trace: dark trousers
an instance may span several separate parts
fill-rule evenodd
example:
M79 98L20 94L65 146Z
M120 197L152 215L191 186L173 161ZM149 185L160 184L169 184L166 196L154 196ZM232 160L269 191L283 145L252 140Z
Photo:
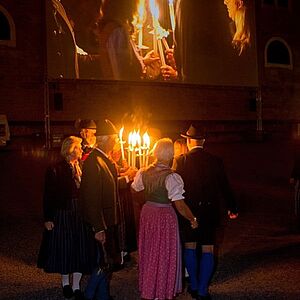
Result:
M88 281L85 291L84 295L87 300L108 300L110 299L109 292L109 280L108 275L97 268L91 275Z

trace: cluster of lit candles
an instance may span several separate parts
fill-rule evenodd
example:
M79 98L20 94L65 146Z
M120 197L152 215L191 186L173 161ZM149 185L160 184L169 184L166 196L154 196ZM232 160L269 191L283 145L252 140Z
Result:
M127 141L123 139L123 135L124 127L122 127L119 132L119 139L121 150L122 159L125 160L125 152L127 149L127 162L130 167L135 168L147 167L149 163L150 149L150 137L146 131L141 137L140 131L136 130L129 132ZM127 144L127 147L124 145Z
M152 29L153 39L153 46L154 54L159 54L162 66L166 65L163 47L164 46L166 50L169 50L170 48L167 42L166 38L169 34L169 32L163 28L161 26L159 22L159 6L157 5L155 0L149 0L149 5L152 17L152 25L153 31ZM143 45L143 31L144 21L146 18L145 0L139 0L137 7L137 14L135 17L135 21L134 25L138 33L137 41L137 45L139 49L146 49ZM169 0L169 12L172 31L174 34L175 26L174 0Z

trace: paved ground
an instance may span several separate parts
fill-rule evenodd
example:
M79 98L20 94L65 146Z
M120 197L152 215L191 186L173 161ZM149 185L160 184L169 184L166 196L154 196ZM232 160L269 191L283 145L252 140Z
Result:
M222 156L238 199L241 210L239 219L227 225L220 239L221 244L218 250L218 264L212 281L211 290L214 299L300 299L300 236L293 231L293 190L288 184L288 180L292 164L293 143L289 141L270 141L255 143L216 143L206 146L213 152ZM27 299L62 299L59 276L45 273L36 268L36 258L42 233L41 200L43 177L46 165L57 155L55 151L45 152L38 142L19 141L12 143L7 149L0 149L0 295L0 300ZM137 288L137 267L135 261L137 254L133 253L133 258L127 268L114 274L112 284L112 292L116 300L132 300L139 299ZM178 299L191 299L188 295L183 293Z

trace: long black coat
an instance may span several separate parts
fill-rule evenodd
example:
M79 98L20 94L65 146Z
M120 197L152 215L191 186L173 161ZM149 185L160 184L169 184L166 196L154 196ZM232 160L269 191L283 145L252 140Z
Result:
M72 170L69 164L64 160L63 160L48 168L46 172L45 179L44 195L43 199L44 219L46 221L52 221L55 215L58 210L66 209L70 209L72 204L72 198L78 198L79 194L77 187L72 175Z
M225 172L223 164L221 159L208 153L201 148L195 148L175 160L174 165L175 171L181 175L184 181L185 201L192 211L198 220L199 226L198 230L192 230L189 222L179 215L180 229L183 241L188 242L197 241L203 244L214 244L214 239L215 231L220 219L221 210L229 209L232 213L237 211L235 200Z
M57 0L48 0L46 2L47 46L48 77L53 78L79 78L78 55L77 57L75 35L73 29L63 5Z
M115 167L107 157L103 153L96 149L94 149L84 163L83 168L82 180L80 190L80 199L79 203L80 211L85 221L89 223L94 228L96 232L107 229L117 224L118 220L118 202L117 185L118 187L117 171Z

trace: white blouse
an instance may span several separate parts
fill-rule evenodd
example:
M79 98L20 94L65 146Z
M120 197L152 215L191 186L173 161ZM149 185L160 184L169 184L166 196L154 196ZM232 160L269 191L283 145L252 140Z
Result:
M184 189L184 184L182 179L180 175L176 173L170 173L166 178L165 182L166 188L168 192L168 198L172 200L170 201L175 201L184 199L183 193L185 192ZM131 186L134 190L138 192L144 190L144 185L142 179L142 174L144 170L145 169L140 169L137 173Z

